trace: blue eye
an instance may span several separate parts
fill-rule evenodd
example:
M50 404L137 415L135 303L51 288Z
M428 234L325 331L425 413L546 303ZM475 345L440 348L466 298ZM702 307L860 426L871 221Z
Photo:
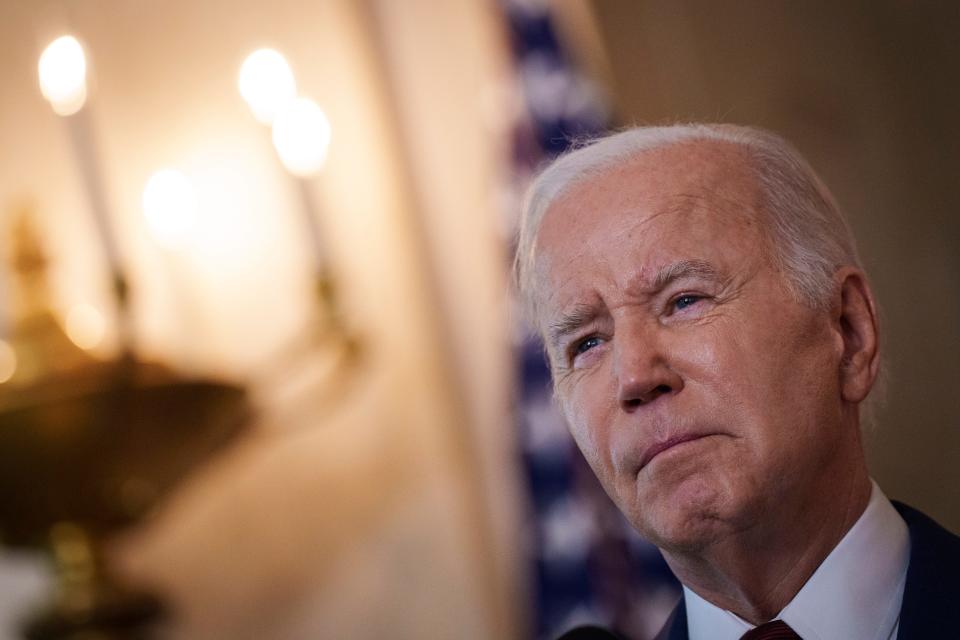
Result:
M682 310L695 304L704 298L703 297L691 294L686 294L679 297L674 301L674 305L677 310Z
M580 341L574 345L574 354L579 355L599 345L600 343L600 338L596 336L590 336Z

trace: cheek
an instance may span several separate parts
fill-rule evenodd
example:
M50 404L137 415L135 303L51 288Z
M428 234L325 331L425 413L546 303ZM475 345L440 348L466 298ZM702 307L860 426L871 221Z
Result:
M760 365L755 371L756 386L776 395L770 400L774 407L798 406L813 408L821 401L829 400L838 383L837 369L834 365L833 342L825 324L811 322L801 324L793 331L777 332L750 346L753 352L752 359Z
M713 397L726 396L728 400L733 398L728 389L741 386L735 378L743 368L741 347L737 343L737 331L720 320L706 325L691 328L676 336L667 343L666 362L683 380L686 390L699 398L705 391Z
M828 448L837 431L840 391L835 350L827 325L814 322L792 324L793 331L774 332L758 329L746 335L755 336L752 340L741 339L737 352L730 355L737 361L733 368L737 373L726 383L738 386L724 390L741 401L740 411L748 425L754 425L753 441L765 444L765 457L781 458L795 451L798 458L810 455L808 449Z
M681 374L686 373L685 378L692 380L713 381L727 376L730 370L730 362L738 353L736 346L724 341L717 327L707 327L698 339L686 341L682 349L678 349L675 357L681 368Z
M616 411L615 394L611 394L602 380L602 376L593 372L589 374L578 374L577 380L570 380L557 388L557 397L571 433L579 448L594 470L601 478L607 475L606 470L610 465L610 430L615 416L610 413Z

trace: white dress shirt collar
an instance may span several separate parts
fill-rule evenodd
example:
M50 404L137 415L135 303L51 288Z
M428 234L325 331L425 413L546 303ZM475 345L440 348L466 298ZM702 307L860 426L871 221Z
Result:
M909 557L909 536L906 524L874 481L870 499L864 512L792 600L775 618L783 620L793 628L803 640L828 640L842 638L849 640L890 640L896 637ZM739 617L708 602L685 586L684 591L690 640L737 640L753 626Z

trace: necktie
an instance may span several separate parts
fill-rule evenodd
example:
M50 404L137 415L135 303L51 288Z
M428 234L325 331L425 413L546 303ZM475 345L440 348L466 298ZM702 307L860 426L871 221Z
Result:
M777 620L765 623L749 631L742 636L740 640L802 640L799 635L782 620Z

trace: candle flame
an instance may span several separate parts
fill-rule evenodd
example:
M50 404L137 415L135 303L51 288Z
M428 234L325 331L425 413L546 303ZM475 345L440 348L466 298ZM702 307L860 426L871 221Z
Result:
M317 104L306 98L299 98L280 111L274 123L272 133L273 142L283 164L293 174L302 177L308 177L318 172L325 162L331 138L331 126L326 116Z
M238 78L238 89L258 121L267 125L272 124L278 112L287 104L296 98L297 92L294 76L285 58L278 52L272 49L260 49L248 55L241 67Z
M82 108L87 98L86 75L86 60L83 48L74 36L65 35L54 40L41 54L38 64L39 77L41 92L50 103L56 113L63 116L72 115Z
M184 174L174 169L163 169L153 174L146 183L143 194L143 210L153 236L158 243L170 249L180 248L187 240L191 231L195 225L198 205L197 198L192 185Z

